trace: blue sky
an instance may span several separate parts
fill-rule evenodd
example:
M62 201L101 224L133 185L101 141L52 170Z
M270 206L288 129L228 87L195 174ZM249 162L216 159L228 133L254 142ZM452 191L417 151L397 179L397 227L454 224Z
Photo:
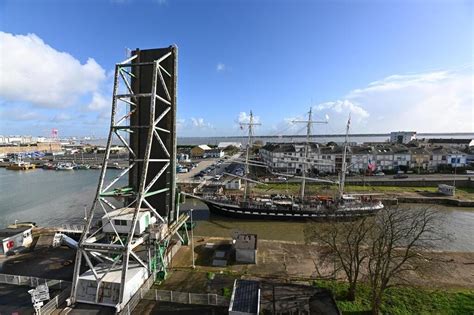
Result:
M61 135L106 135L108 128L108 116L110 111L111 71L115 63L124 59L126 48L153 48L177 44L179 49L178 114L179 136L241 135L237 122L247 120L249 109L253 111L262 125L256 133L272 135L298 133L302 126L291 122L300 117L312 106L318 118L329 116L329 124L317 127L314 133L341 133L347 116L352 113L352 132L386 132L405 129L427 132L474 132L473 77L473 1L465 1L183 1L175 0L5 1L0 4L0 134L22 134L47 135L52 128L58 128Z

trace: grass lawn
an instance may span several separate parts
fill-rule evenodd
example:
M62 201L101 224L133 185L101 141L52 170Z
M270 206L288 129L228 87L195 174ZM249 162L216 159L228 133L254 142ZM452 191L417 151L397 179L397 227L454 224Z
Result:
M388 289L385 300L383 301L382 310L382 314L441 314L446 315L451 314L455 315L468 314L472 315L474 312L474 290L432 290L420 288L402 286ZM370 314L370 294L369 287L364 284L359 284L355 302L345 301L344 296L348 286L346 283L333 281L317 281L315 285L329 289L334 293L339 307L344 314Z

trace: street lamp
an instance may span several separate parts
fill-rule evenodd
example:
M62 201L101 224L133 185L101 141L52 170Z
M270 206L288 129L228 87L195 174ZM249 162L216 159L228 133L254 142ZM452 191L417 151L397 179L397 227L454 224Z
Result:
M193 209L190 209L191 227L191 240L192 258L192 268L195 269L195 265L194 248L194 243L193 238L194 240L193 233Z

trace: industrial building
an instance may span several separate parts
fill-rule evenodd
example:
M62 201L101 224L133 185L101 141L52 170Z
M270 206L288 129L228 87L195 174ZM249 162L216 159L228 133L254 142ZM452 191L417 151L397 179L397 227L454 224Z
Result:
M238 263L253 264L257 263L257 234L251 234L239 233L234 240L234 245L236 261Z
M258 315L260 312L260 285L258 281L246 280L241 280L239 279L234 282L233 290L229 307L229 315Z
M21 250L29 247L33 241L31 231L33 227L15 227L11 228L0 229L0 255L9 255Z

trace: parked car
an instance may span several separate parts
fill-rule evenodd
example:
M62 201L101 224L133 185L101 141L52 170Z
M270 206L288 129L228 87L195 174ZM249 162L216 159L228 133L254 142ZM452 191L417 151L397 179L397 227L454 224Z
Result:
M215 181L216 180L220 180L222 177L222 175L218 174L214 176Z
M377 172L376 171L375 176L385 176L385 173L381 171Z
M392 177L395 179L403 179L408 178L408 176L404 174L396 174Z
M287 178L282 176L280 176L275 179L278 181L284 182L287 181Z

